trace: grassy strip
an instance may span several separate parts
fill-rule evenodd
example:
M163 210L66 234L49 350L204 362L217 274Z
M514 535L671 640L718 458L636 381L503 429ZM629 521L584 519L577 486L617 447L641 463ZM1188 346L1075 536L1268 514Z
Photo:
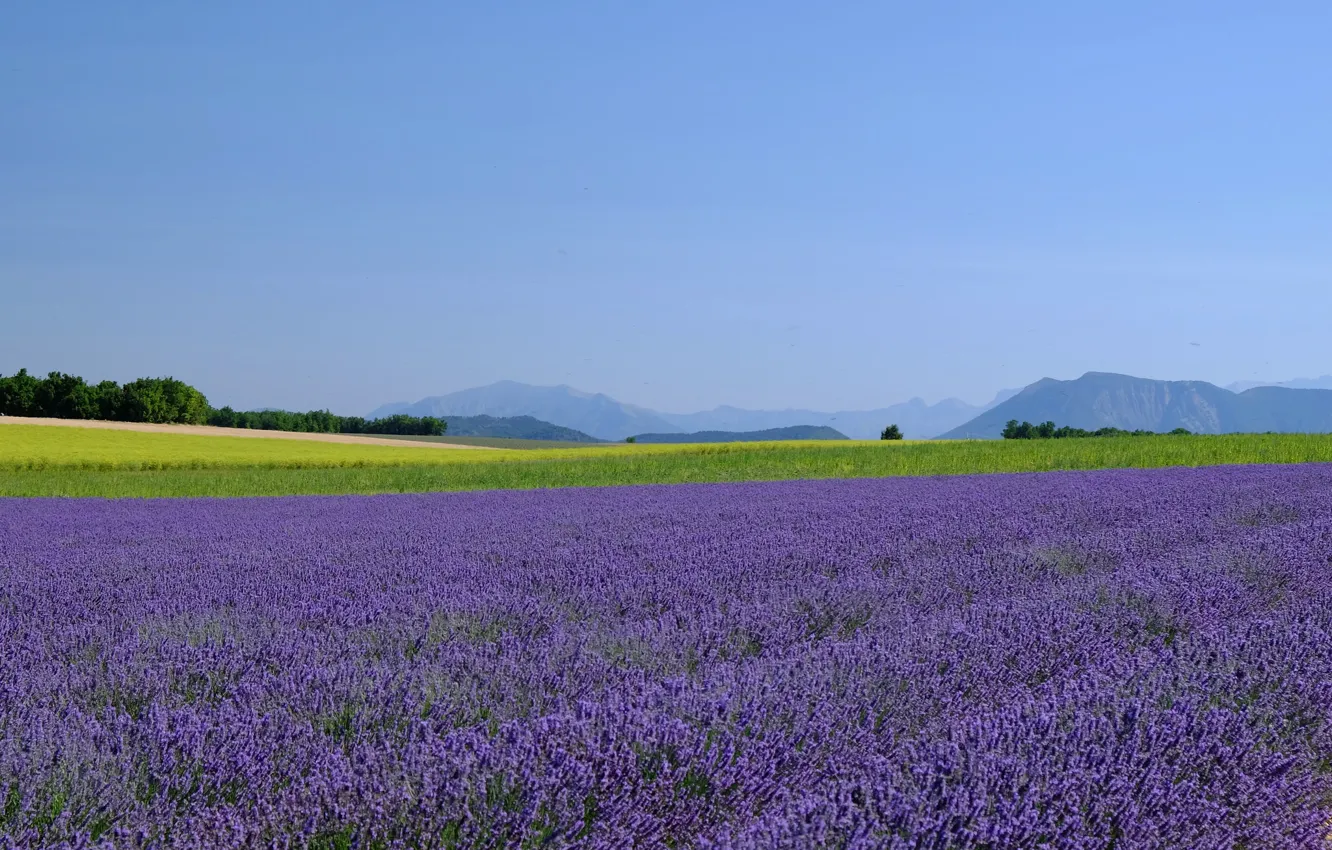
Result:
M1132 467L1200 466L1230 464L1332 462L1332 435L1283 435L1194 437L1104 438L1082 440L917 442L892 445L830 441L807 443L720 444L701 446L668 446L669 451L592 451L524 453L460 452L448 463L307 468L261 467L175 468L152 471L83 469L66 466L0 471L0 496L64 496L153 497L415 492L667 483L962 474Z

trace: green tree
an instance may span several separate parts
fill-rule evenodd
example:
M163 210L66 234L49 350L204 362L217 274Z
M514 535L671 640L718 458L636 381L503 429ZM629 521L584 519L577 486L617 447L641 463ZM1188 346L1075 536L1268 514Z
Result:
M120 418L126 421L150 423L164 423L172 421L161 382L157 379L141 378L124 385L122 402L119 412Z
M222 407L224 408L211 410L207 419L207 424L217 427L237 428L240 415L233 409L229 406Z
M1127 430L1106 426L1093 431L1069 426L1056 426L1051 420L1035 425L1025 421L1009 420L1000 435L1005 439L1054 439L1116 437L1148 437L1159 436L1156 432L1143 429ZM1171 435L1189 435L1189 430L1177 428L1167 433Z
M902 432L896 424L890 424L882 430L880 437L881 440L903 440Z
M98 411L94 394L81 377L75 376L53 371L44 379L38 383L34 396L36 413L43 416L65 419L95 419Z
M436 417L427 416L421 418L421 427L425 435L434 436L441 436L445 434L447 430L447 422Z
M159 379L165 410L166 422L181 424L202 424L206 421L209 408L206 397L197 389L183 382L170 377Z
M122 388L114 381L106 380L89 389L95 405L96 414L90 418L109 420L118 420L123 396Z
M446 428L446 423L436 417L414 417L403 414L395 414L388 417L369 421L364 423L364 433L400 435L442 435Z
M21 368L15 375L0 380L0 413L11 416L37 416L36 392L41 381L27 373L26 368Z

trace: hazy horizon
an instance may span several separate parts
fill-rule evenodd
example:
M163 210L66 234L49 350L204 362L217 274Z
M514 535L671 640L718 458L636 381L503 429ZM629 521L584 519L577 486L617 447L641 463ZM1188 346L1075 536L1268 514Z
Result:
M725 401L689 409L675 409L655 404L630 401L603 390L563 383L542 384L509 378L503 378L481 384L453 387L396 398L385 398L361 409L339 408L329 404L295 405L270 400L252 404L245 404L211 393L208 387L194 383L215 407L229 406L238 410L305 410L328 409L341 415L365 415L379 408L396 404L412 404L424 399L506 382L510 382L529 386L566 388L590 396L605 395L619 402L665 414L678 415L709 411L722 407L769 411L806 410L826 412L879 409L920 399L930 407L949 400L960 401L977 408L990 403L1001 393L1020 390L1041 379L1074 380L1089 372L1105 372L1110 370L1092 369L1072 375L1043 375L1009 387L999 387L982 397L967 398L944 394L909 396L856 405L821 407L797 402L763 407L750 407ZM0 365L0 374L10 374L24 367L32 374L42 378L50 371L63 371L78 375L93 383L103 380L113 380L122 383L142 377L167 377L166 373L116 374L85 370L35 368L30 365L16 363L9 366ZM1268 380L1212 380L1207 382L1227 390L1236 383L1257 386L1276 385L1332 377L1324 374L1306 374L1293 377ZM1206 379L1134 375L1133 377L1165 381L1189 381ZM190 382L189 376L177 374L170 376Z
M1029 385L1045 378L1053 378L1057 380L1074 380L1087 373L1065 377L1047 375L1036 378L1019 386L999 388L982 399L963 399L956 396L942 396L935 398L917 396L855 407L826 408L819 412L834 412L838 410L869 410L888 407L920 399L931 407L947 400L961 401L975 407L980 407L993 401L999 394L1019 391ZM483 387L506 382L530 386L564 388L589 396L605 395L623 403L632 404L609 393L566 384L539 385L528 382L504 379L479 386ZM1275 385L1332 377L1325 375L1306 375L1281 380L1249 382L1245 381L1207 382L1229 390L1232 384L1251 383L1258 386ZM682 415L713 410L722 407L742 407L724 402L695 410L673 410L648 404L635 404L634 406L669 415ZM427 398L442 396L479 387L460 387L439 392L433 392L411 398L387 400L377 407L399 404L412 404ZM800 410L820 410L808 405L791 404L778 407L762 408L773 411ZM1157 378L1150 376L1137 375L1132 377L1166 381L1190 381L1203 379L1177 378ZM1091 372L1103 372L1106 370L1087 370Z
M654 410L879 408L915 397L985 403L1000 389L1096 371L1220 384L1332 373L1324 325L1332 310L1332 167L1332 91L1325 49L1332 7L1309 0L1262 7L1198 2L1069 6L1044 0L1002 9L979 3L933 6L675 3L369 7L345 1L183 6L150 0L128 8L77 0L15 5L0 32L0 115L0 294L11 319L0 338L0 370L66 371L93 379L175 374L223 405L359 412L505 379L576 387Z

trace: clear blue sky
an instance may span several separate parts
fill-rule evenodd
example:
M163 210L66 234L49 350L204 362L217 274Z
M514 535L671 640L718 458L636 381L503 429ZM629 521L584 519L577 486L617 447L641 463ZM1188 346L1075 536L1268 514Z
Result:
M199 3L5 2L0 38L0 372L65 370L95 379L171 374L200 386L215 404L329 408L345 414L503 379L570 385L669 411L714 406L859 408L919 397L986 400L1001 388L1098 369L1168 379L1283 379L1332 371L1332 3L1306 2L722 2L371 3L322 0Z

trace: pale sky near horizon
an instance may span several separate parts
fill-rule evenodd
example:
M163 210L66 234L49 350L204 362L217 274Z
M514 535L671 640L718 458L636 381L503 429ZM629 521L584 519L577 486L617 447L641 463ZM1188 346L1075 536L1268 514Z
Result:
M46 1L5 4L0 49L0 372L64 370L96 380L170 374L199 386L214 403L355 412L504 379L572 386L665 411L739 407L872 408L918 396L986 401L999 389L1094 371L1219 382L1332 374L1332 5L1325 2L910 2L356 3L345 0L190 4Z

